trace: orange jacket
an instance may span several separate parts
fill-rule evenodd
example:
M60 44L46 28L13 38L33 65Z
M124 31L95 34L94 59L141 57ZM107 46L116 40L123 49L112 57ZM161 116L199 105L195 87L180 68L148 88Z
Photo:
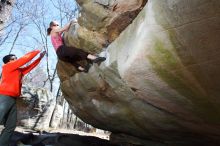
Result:
M19 67L21 67L30 61L41 51L38 50L33 51L28 53L22 57L14 61L11 61L7 63L2 66L2 76L0 84L0 94L10 96L16 98L17 98L20 96L21 92L21 88L22 84L21 81L23 76L29 72L35 67L37 66L41 59L40 57L32 63L26 67L22 68Z

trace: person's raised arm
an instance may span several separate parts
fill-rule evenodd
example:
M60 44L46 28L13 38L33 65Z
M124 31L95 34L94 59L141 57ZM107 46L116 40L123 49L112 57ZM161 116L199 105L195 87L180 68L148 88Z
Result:
M52 32L61 33L65 32L63 31L68 31L69 28L71 23L66 24L65 26L61 28L53 29Z
M6 64L10 70L14 70L19 68L27 63L33 59L40 51L39 50L36 50L32 51L26 54L22 57L14 61L12 61Z
M59 28L52 30L53 32L62 33L65 31L68 31L70 27L72 24L76 24L77 22L77 20L73 20L75 21L72 21L64 26L65 27Z
M44 56L46 52L45 50L44 52L40 53L40 57L33 62L29 65L27 67L21 68L22 74L24 75L28 73L39 64L39 63Z

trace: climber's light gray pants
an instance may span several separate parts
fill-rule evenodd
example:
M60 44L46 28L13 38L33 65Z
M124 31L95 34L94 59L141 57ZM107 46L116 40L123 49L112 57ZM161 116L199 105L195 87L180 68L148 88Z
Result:
M0 96L0 123L2 126L3 124L5 128L2 131L0 137L0 146L8 146L10 142L10 139L16 127L17 114L16 103L15 99L9 96L1 95Z

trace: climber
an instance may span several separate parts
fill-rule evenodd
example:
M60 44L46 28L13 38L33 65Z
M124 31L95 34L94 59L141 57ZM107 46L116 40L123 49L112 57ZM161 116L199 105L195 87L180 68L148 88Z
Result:
M82 49L77 48L72 46L73 47L69 47L64 44L62 36L62 33L69 30L71 24L76 24L77 22L77 20L73 20L72 22L67 24L63 27L59 27L59 24L55 21L51 21L48 29L47 30L47 34L51 36L51 41L54 48L59 59L63 61L68 62L75 66L78 71L83 72L88 72L89 68L90 67L89 62L95 63L99 63L105 61L106 58L104 57L98 57L82 50ZM85 60L87 61L87 65L84 67L83 67L76 62L81 60Z
M38 65L40 61L44 56L46 52L44 51L40 53L40 51L39 50L35 50L33 51L28 53L19 59L13 54L6 55L3 59L4 64L2 67L2 76L0 84L0 122L1 126L3 124L5 128L2 131L0 137L0 146L8 146L10 141L10 139L16 127L17 114L16 103L16 99L19 98L20 94L21 94L22 78L25 75ZM29 65L25 67L21 67L32 60L39 52L40 56L34 62Z

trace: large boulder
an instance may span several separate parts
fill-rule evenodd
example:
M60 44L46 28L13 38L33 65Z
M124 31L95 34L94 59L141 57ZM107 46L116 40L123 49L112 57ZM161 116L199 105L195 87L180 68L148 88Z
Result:
M75 73L68 69L69 65L63 62L58 64L58 72L61 79L62 90L66 98L75 114L85 121L99 128L111 131L116 134L123 133L129 136L123 138L130 139L130 136L142 139L139 141L142 145L144 139L153 142L160 142L157 144L172 145L220 145L220 76L220 58L220 40L220 16L220 0L168 0L164 1L158 0L148 0L146 6L132 22L108 47L106 52L107 58L106 62L101 64L101 66L94 65L91 69L88 74L82 73ZM82 14L82 18L89 19ZM86 24L82 23L83 26L90 27ZM88 47L84 44L81 48ZM97 13L95 7L93 13ZM85 39L85 42L91 41Z

